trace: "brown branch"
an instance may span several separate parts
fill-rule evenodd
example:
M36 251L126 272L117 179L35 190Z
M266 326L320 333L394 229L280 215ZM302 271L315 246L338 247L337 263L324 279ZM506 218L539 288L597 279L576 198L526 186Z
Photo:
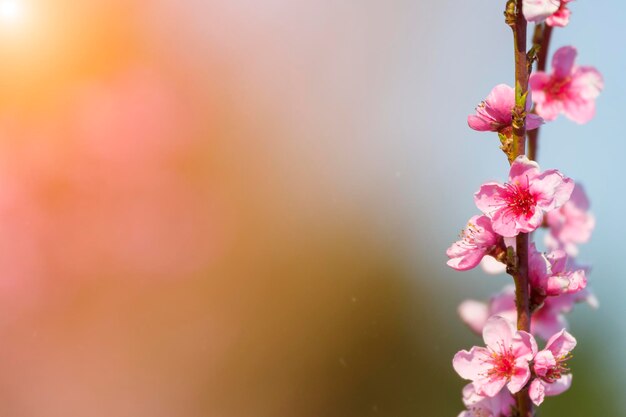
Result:
M516 104L513 110L513 142L517 149L517 155L525 155L526 125L526 111L525 106L528 89L529 69L527 51L527 23L523 14L523 0L508 0L505 13L506 21L513 31L514 41L515 73L515 100ZM513 275L516 289L517 329L530 332L530 311L528 265L528 257L529 235L521 232L516 239L517 264ZM526 388L516 395L519 417L533 417L533 407Z

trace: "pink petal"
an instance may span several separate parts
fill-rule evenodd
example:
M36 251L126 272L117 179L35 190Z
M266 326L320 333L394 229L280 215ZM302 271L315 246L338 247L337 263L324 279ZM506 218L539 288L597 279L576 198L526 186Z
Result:
M479 190L475 193L474 198L477 207L486 215L490 217L494 214L496 210L504 204L501 195L506 189L501 185L497 183L486 183L481 186Z
M571 14L571 12L568 8L562 7L554 14L546 19L546 24L553 27L564 27L568 25Z
M473 384L469 384L465 385L462 391L463 402L466 407L469 407L480 402L486 398L477 393L475 389Z
M554 309L545 309L548 311L541 311L545 308L542 308L533 315L531 325L531 330L533 334L545 340L549 339L553 334L561 329L566 328L568 324L564 316Z
M545 395L545 389L544 384L541 380L536 378L531 383L529 389L529 395L533 403L538 406L544 401Z
M529 160L525 155L520 155L515 159L510 168L509 177L509 182L512 183L522 184L526 185L527 184L538 176L540 168L538 164L534 161Z
M550 269L550 264L547 258L541 253L536 250L534 243L530 245L529 254L529 275L530 281L533 286L539 286L547 277L549 273Z
M534 359L533 368L538 376L544 377L550 369L556 366L557 363L555 358L551 351L547 350L543 350L540 352L538 352Z
M500 315L501 312L506 311L515 310L515 296L514 292L515 288L513 285L507 285L501 292L493 296L490 300L490 311L495 315Z
M556 12L559 8L560 4L559 0L523 0L523 10L524 16L528 22L541 22Z
M533 95L533 101L536 103L540 102L542 103L546 100L545 91L550 82L551 78L546 72L541 71L531 74L529 81L529 85Z
M566 391L570 388L572 381L573 375L571 374L564 375L558 380L550 384L545 384L545 395L550 396L555 396L560 394Z
M534 212L530 218L526 219L522 217L517 219L518 229L521 232L531 232L535 230L541 226L543 222L544 214L542 210L536 207Z
M586 100L591 100L597 98L604 87L603 77L599 71L593 67L586 66L576 67L572 76L571 89L577 92L577 96L581 99Z
M510 392L514 394L520 391L526 384L531 377L531 373L527 362L522 360L520 366L516 366L514 375L511 378L507 386Z
M472 269L479 264L485 254L485 250L480 248L472 250L463 249L458 243L454 243L447 251L446 254L451 258L447 262L448 266L458 271L464 271Z
M480 264L482 268L487 274L494 275L502 274L506 272L506 266L504 263L497 261L494 257L490 256L485 256L482 260Z
M562 250L555 250L546 255L546 257L550 263L552 273L560 273L565 271L568 258L566 252Z
M570 198L574 188L575 184L571 178L563 176L559 171L555 170L554 171L550 170L545 172L553 172L558 173L561 177L562 182L558 185L556 187L554 195L555 208L558 208L564 205Z
M544 120L549 121L555 120L561 112L563 108L563 104L560 100L547 99L543 102L537 101L536 103L535 110L539 116L541 116Z
M564 329L563 329L551 337L548 341L545 349L551 351L555 358L564 357L575 348L577 342L575 338Z
M497 210L493 215L492 224L494 231L504 237L514 237L518 235L521 231L517 224L515 215L507 210Z
M485 358L489 357L489 353L487 349L474 346L469 352L465 350L460 351L453 357L453 367L458 374L464 379L471 380L477 380L485 370L483 365Z
M537 200L537 204L543 211L550 211L560 207L569 200L575 184L570 178L564 177L558 170L547 170L538 176L530 185L531 192Z
M518 331L515 335L512 344L512 349L514 356L519 360L531 361L536 354L538 349L537 344L534 338L530 333L523 331Z
M563 102L563 111L566 117L571 120L578 124L583 124L587 123L592 120L595 115L595 100L568 100Z
M476 389L479 394L484 395L488 397L493 397L497 395L502 389L506 385L507 381L505 378L495 378L487 377L474 381L474 385Z
M487 320L483 330L483 338L487 347L496 352L501 352L503 346L507 347L512 344L515 331L513 324L507 320L499 316L493 316Z
M543 118L535 114L531 113L529 113L526 118L526 129L529 130L533 130L539 128L544 122Z
M558 49L554 54L552 60L552 65L554 72L555 76L559 78L564 78L569 76L572 71L577 54L577 50L572 46L565 46Z
M570 198L570 200L574 205L574 206L583 211L587 211L590 207L590 203L584 188L580 183L576 183L574 189Z
M504 125L510 124L512 119L512 110L515 105L515 92L513 88L505 84L499 84L494 87L488 96L485 101L486 105L486 109L489 114Z
M473 300L466 300L460 304L457 310L459 315L464 323L465 323L477 334L481 334L489 316L489 310L487 304L485 303Z
M469 223L475 225L479 232L475 238L478 245L483 246L491 246L496 244L498 240L498 236L494 233L492 229L491 220L488 216L481 215L479 216L473 216L469 221Z
M469 115L467 121L469 127L474 130L479 131L494 131L498 130L493 126L493 123L486 119L477 115Z

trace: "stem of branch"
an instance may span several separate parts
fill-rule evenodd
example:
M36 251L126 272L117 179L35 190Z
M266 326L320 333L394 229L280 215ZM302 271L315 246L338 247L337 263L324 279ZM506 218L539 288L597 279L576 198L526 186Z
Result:
M526 126L526 95L528 91L529 70L527 52L527 23L523 14L523 0L509 0L505 11L506 21L512 29L514 37L515 79L515 87L516 105L513 111L513 140L516 147L518 156L525 154ZM528 257L529 235L521 232L516 239L516 250L518 261L513 276L516 288L517 330L530 331L530 310L528 268ZM520 417L533 417L533 408L526 388L517 394L517 404Z

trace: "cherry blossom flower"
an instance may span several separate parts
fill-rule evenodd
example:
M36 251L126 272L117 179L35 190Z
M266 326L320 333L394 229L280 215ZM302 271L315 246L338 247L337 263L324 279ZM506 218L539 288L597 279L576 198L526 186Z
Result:
M453 367L462 378L472 381L474 388L479 395L493 397L497 395L505 385L512 394L516 393L522 389L530 378L529 363L537 352L537 345L532 335L523 331L516 331L512 323L503 317L493 316L487 322L483 330L483 338L487 347L474 347L469 351L463 350L458 352L453 359Z
M486 215L491 218L493 231L505 237L513 237L519 234L533 231L543 223L544 213L560 208L569 198L574 187L574 182L556 170L549 170L541 173L538 164L523 156L518 156L511 166L509 177L509 182L504 184L492 183L483 184L475 195L475 201L478 208Z
M567 254L562 250L556 250L544 255L536 250L533 243L529 249L529 280L534 292L543 296L556 296L564 294L570 294L578 292L585 288L587 284L585 269L571 270L567 267L568 259Z
M585 193L583 188L580 184L576 184L569 201L564 204L560 209L549 212L546 216L546 222L550 230L550 234L546 234L545 242L548 247L552 249L563 249L571 256L576 256L578 253L577 244L588 242L595 226L595 218L589 211L589 201Z
M468 410L461 412L458 417L508 417L512 415L512 410L516 404L515 398L506 390L501 390L500 393L493 397L488 397L479 395L472 384L468 384L463 389L463 401Z
M508 135L512 130L512 112L515 106L515 89L505 84L499 84L493 88L487 98L476 107L476 114L468 116L468 124L470 128L479 131L485 131L500 132ZM542 118L529 112L526 119L526 129L530 130L538 128L543 122ZM527 112L531 109L531 101L530 96L527 100Z
M598 308L598 301L594 294L590 292L588 287L576 293L565 294L558 296L546 298L541 307L533 314L531 324L531 333L536 336L546 340L552 335L560 330L570 328L565 315L571 312L576 304L584 302L593 308Z
M544 340L548 340L551 336L563 328L567 329L569 325L565 315L571 312L576 304L584 302L594 308L598 307L597 298L587 288L575 293L546 298L542 305L533 314L531 320L531 334ZM517 322L517 315L515 301L514 286L510 285L491 297L488 302L469 299L462 302L457 309L459 315L463 322L475 333L480 335L488 319L492 316L497 315L505 318L513 323Z
M587 66L574 66L577 50L571 46L565 46L556 51L552 60L553 71L549 74L541 71L531 75L530 82L530 87L534 95L535 103L535 111L544 119L548 121L554 120L561 113L576 123L583 124L591 120L595 114L595 101L603 87L603 79L601 75L595 68Z
M542 22L558 11L561 4L561 0L523 0L523 14L527 21L538 23Z
M488 303L475 300L466 300L461 303L457 310L460 317L470 328L476 334L482 334L484 328L489 318L496 315L505 318L514 324L516 321L516 311L514 297L514 286L510 285L505 287L502 291L492 296Z
M562 329L548 340L545 349L537 353L534 359L533 368L536 378L530 383L529 394L531 399L536 405L540 405L543 401L546 395L550 396L557 395L567 390L571 386L572 378L570 371L567 367L566 363L571 357L570 352L576 347L576 339L564 329Z
M457 270L462 271L471 269L478 265L484 256L493 250L496 246L499 240L499 236L493 232L491 225L491 220L486 216L475 216L470 219L466 227L461 233L461 239L450 246L447 252L449 258L447 265Z
M546 19L546 24L553 27L565 27L569 23L569 19L572 12L568 9L567 4L574 0L561 0L559 8L556 12L547 18Z

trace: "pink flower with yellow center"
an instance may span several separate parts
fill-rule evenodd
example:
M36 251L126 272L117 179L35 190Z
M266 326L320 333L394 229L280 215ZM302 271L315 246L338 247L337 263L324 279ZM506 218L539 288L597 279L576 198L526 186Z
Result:
M593 308L598 308L598 300L587 288L577 292L551 297L547 297L541 306L533 314L531 320L531 332L535 337L547 340L555 333L569 326L564 314L570 313L576 304L584 302ZM457 310L462 321L476 334L481 334L489 317L496 315L503 317L514 323L517 321L517 313L515 303L514 285L506 286L501 292L492 296L488 302L469 299L462 302Z
M487 98L476 107L476 114L468 116L468 124L470 128L479 131L487 131L498 132L509 136L512 132L512 113L515 106L515 89L505 84L499 84L493 88ZM528 112L526 120L526 129L530 130L538 128L543 123L543 119L535 114L530 113L532 100L530 95L526 103Z
M570 352L576 347L576 339L564 329L553 335L548 341L544 350L538 352L534 359L533 368L536 377L531 383L529 389L529 394L531 399L536 405L540 405L543 401L546 395L551 396L557 395L567 390L571 386L572 376L566 362L572 357Z
M487 347L474 347L469 351L463 350L457 353L453 360L453 367L462 378L472 381L476 393L483 396L492 397L496 396L506 384L509 391L514 394L521 390L530 378L529 362L533 359L537 351L537 347L534 337L529 333L516 330L511 322L499 316L493 316L487 322L483 330L483 338Z
M547 214L545 219L550 231L546 236L546 245L552 249L564 249L570 256L576 256L578 252L577 245L588 242L595 226L595 219L589 210L590 204L584 190L580 184L576 184L572 194L570 200L559 209L551 212Z
M543 297L554 296L559 296L565 294L573 294L583 290L587 284L586 273L584 269L570 269L568 266L568 258L566 253L561 250L556 250L546 254L541 253L537 251L534 244L531 244L529 248L529 280L533 292Z
M475 195L475 203L482 212L492 220L492 228L495 233L505 237L513 237L519 234L534 231L543 223L544 214L560 207L568 201L574 187L574 182L556 170L549 170L542 173L537 163L529 160L526 156L519 156L510 167L509 181L505 184L489 183L482 185Z
M494 249L501 238L493 232L491 225L491 221L488 217L484 216L475 216L470 219L466 227L461 233L460 240L451 245L446 252L449 258L447 265L457 270L462 271L471 269L478 265L484 256Z
M507 417L512 415L512 411L516 404L515 398L506 390L501 390L500 393L493 397L488 397L477 394L473 384L469 384L464 387L462 392L463 396L463 402L467 409L460 413L458 417Z
M574 66L577 50L571 46L566 46L557 50L553 56L552 61L553 72L549 74L541 71L532 74L529 83L535 102L535 112L547 121L554 120L561 112L568 118L576 123L583 124L591 120L595 114L595 101L604 86L602 75L595 68L587 66Z

